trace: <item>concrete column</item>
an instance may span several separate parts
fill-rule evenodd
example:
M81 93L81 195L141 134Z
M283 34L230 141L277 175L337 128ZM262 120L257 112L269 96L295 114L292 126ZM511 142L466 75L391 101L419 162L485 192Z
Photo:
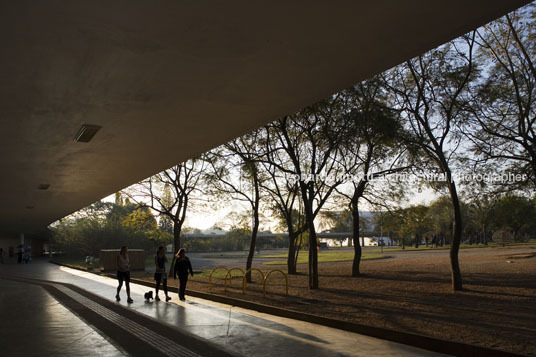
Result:
M24 251L25 238L24 233L20 233L19 238L19 246L16 252L17 256L17 261L18 263L22 263L22 262Z

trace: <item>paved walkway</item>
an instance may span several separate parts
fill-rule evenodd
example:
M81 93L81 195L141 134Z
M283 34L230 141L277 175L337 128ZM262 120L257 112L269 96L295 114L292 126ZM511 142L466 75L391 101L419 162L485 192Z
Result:
M242 355L250 357L273 356L442 356L435 353L383 340L300 321L278 317L197 298L189 297L182 303L173 292L171 302L145 302L142 294L150 289L144 286L131 284L131 292L134 304L126 304L126 294L123 287L120 303L115 301L116 280L72 269L51 264L43 260L35 260L32 264L25 265L15 264L0 264L0 356L55 356L59 355L80 356L92 355L113 356L119 355L206 356Z

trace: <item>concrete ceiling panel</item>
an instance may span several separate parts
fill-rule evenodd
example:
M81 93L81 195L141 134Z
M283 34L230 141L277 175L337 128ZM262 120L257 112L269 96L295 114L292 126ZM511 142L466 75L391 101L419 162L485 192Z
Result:
M528 1L509 0L307 1L150 1L132 0L126 1L19 0L0 2L0 155L0 232L29 232L37 230L82 207L153 174L294 111L422 53L523 5ZM103 126L90 143L72 141L83 123ZM50 184L48 190L38 190L39 184Z

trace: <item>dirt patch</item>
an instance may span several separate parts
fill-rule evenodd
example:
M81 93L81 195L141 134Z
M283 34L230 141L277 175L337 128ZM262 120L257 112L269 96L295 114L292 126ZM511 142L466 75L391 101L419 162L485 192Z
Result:
M522 254L508 255L507 254L506 259L528 259L536 257L536 253L532 253L528 254L524 253L520 253Z
M299 274L289 276L289 296L285 295L284 279L278 274L271 275L267 285L267 296L263 297L260 277L254 274L254 282L248 285L246 294L241 294L241 283L234 278L231 288L224 292L223 280L215 281L213 292L228 296L367 325L427 335L444 339L536 356L536 259L527 258L515 260L514 264L505 262L505 256L518 257L531 255L533 246L517 248L473 249L461 250L460 262L465 291L453 293L451 289L450 271L448 251L433 256L417 253L391 259L362 262L362 277L350 278L351 262L329 263L319 264L320 277L319 281L320 289L314 290L308 289L307 265L300 265ZM209 292L208 281L194 279L189 282L188 289ZM259 266L262 270L279 269L286 270L285 266Z

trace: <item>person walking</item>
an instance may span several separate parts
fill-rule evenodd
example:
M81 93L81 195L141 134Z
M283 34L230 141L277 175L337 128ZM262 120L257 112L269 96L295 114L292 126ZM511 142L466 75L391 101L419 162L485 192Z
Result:
M165 265L167 261L167 256L166 258L164 247L160 246L157 251L154 261L155 261L155 266L156 268L154 278L156 282L156 287L155 300L160 302L159 293L160 283L162 283L166 298L166 302L172 299L168 296L167 281L167 277Z
M174 278L175 280L178 274L179 280L179 297L181 301L185 301L185 294L186 286L188 278L188 274L189 272L193 278L193 271L191 263L189 259L186 255L186 252L184 248L178 250L176 256L176 260L174 268Z
M117 259L117 274L118 284L116 296L116 301L120 301L120 297L119 294L123 284L124 280L125 284L127 295L127 303L133 303L130 294L130 288L129 284L130 280L130 265L128 253L128 249L126 245L122 246L119 254L116 259Z

